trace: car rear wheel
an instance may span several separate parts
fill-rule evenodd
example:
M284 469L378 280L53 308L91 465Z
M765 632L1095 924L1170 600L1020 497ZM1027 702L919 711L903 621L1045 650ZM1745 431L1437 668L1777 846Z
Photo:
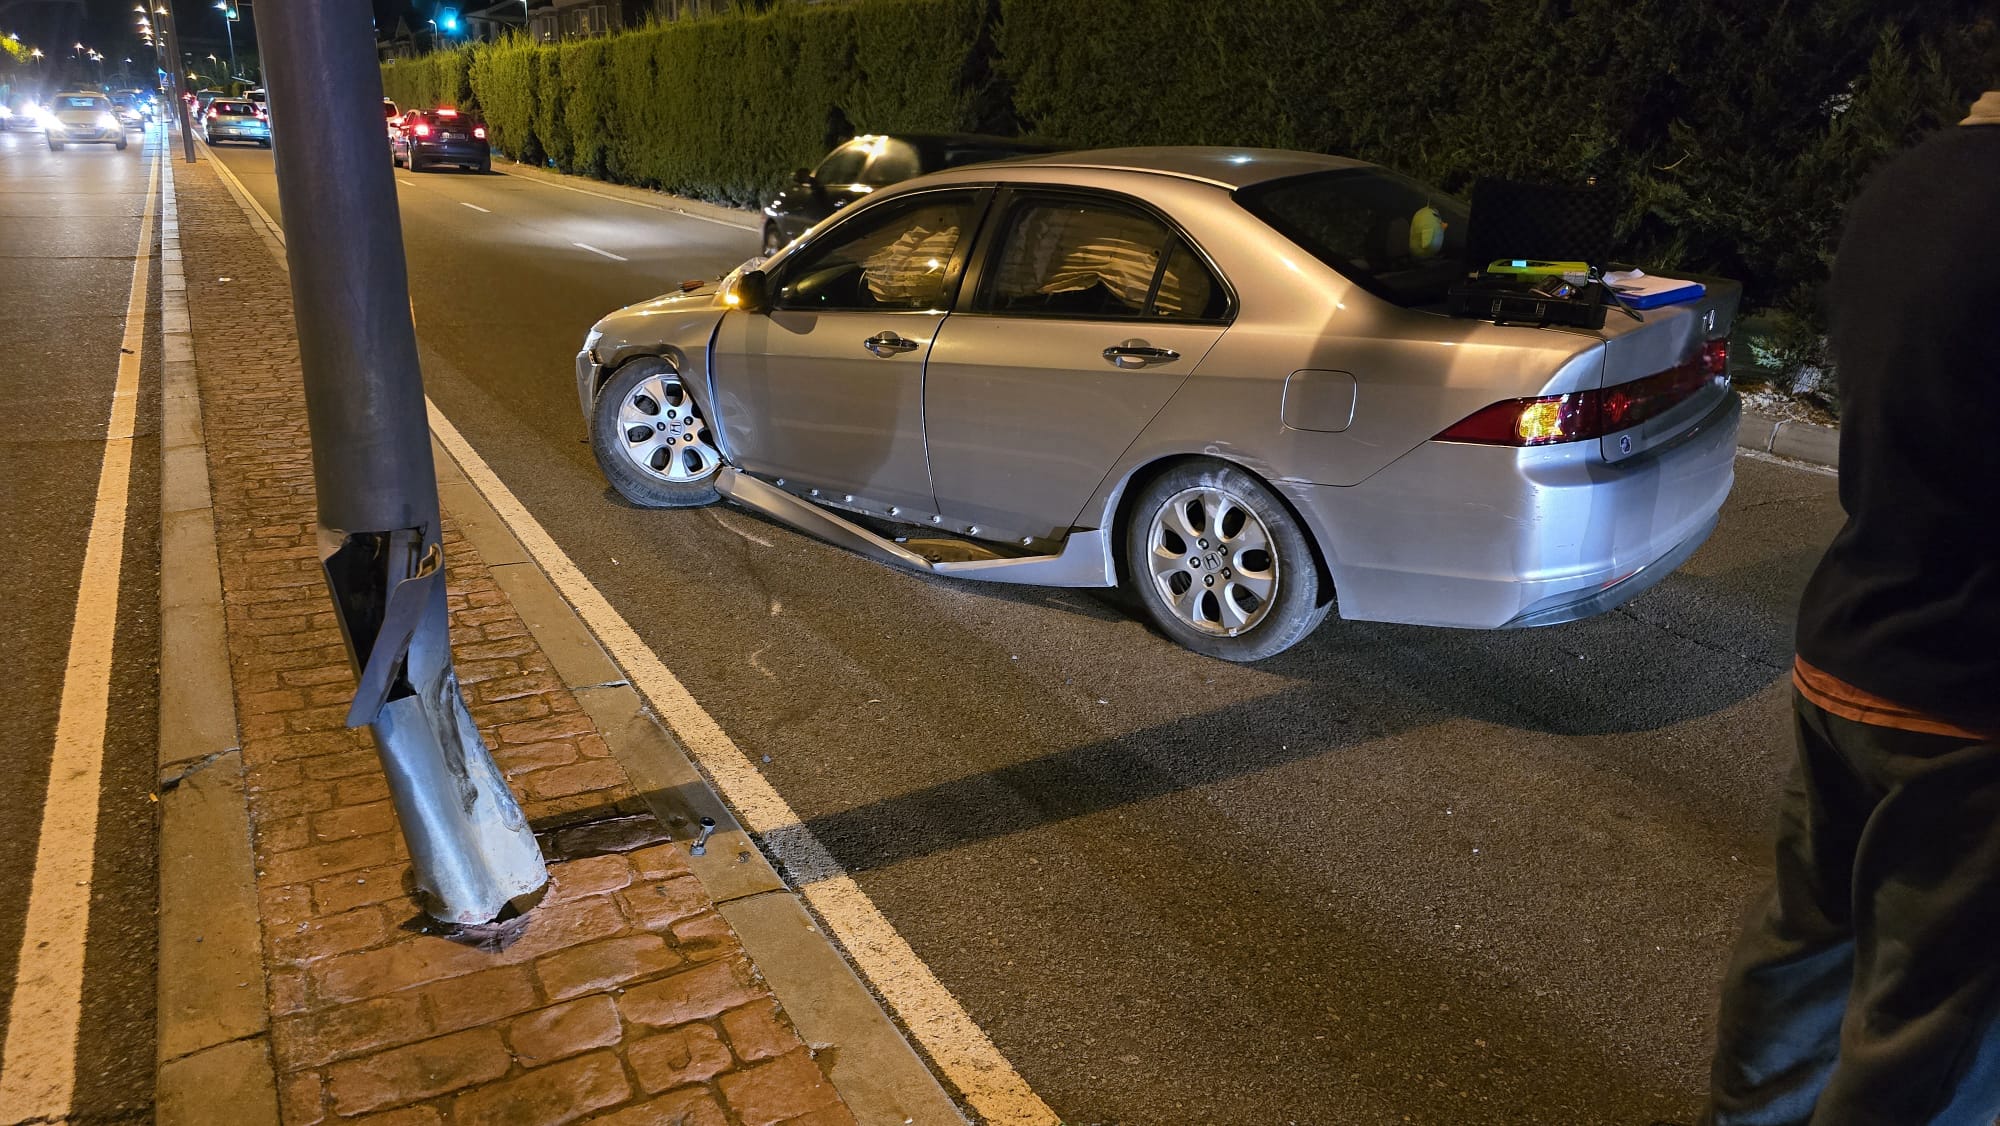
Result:
M125 151L128 143L126 139L122 135L115 141L115 149L118 151Z
M714 479L724 463L707 423L671 365L656 356L631 360L616 370L596 397L591 430L593 452L608 481L627 500L644 507L690 507L712 503L719 498Z
M65 146L64 142L60 142L52 139L47 141L48 147L51 151L62 151Z
M1125 561L1128 580L1151 621L1164 633L1190 650L1240 663L1264 659L1290 648L1314 629L1329 611L1313 550L1296 518L1264 483L1240 467L1204 459L1178 465L1143 486L1130 505L1125 530Z

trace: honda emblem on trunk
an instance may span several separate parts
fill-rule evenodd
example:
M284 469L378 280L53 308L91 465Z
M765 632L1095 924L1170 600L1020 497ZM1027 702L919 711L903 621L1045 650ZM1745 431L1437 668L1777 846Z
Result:
M1619 443L1621 453L1630 454L1632 447L1632 442L1629 434L1620 436Z

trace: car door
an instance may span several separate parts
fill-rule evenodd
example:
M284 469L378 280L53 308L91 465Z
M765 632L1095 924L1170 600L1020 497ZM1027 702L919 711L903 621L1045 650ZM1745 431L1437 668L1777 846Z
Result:
M1229 290L1197 249L1157 214L1134 202L1105 194L1033 192L1011 195L995 239L986 240L968 309L954 315L933 344L924 397L927 436L938 509L951 526L977 526L985 536L1031 542L1061 537L1118 458L1221 337L1234 310Z
M965 255L989 193L982 189L948 189L913 193L857 210L778 262L768 280L772 309L762 313L729 312L717 329L711 365L726 448L740 467L831 503L904 516L934 510L922 426L922 385L930 345L952 302Z

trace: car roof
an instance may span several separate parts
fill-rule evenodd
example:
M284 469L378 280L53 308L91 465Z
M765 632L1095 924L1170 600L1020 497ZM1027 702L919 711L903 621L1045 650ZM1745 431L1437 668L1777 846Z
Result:
M1064 168L1155 173L1202 181L1232 190L1280 179L1317 172L1374 167L1367 162L1331 155L1287 150L1234 147L1162 146L1101 149L1016 156L982 167L1018 169Z
M79 89L58 91L50 97L80 97L84 96L97 97L109 97L104 92L96 90Z
M1050 142L1027 138L969 133L886 132L858 135L842 145L868 141L871 137L884 137L920 148L973 147L1014 149L1024 152L1042 152L1055 151L1059 147Z

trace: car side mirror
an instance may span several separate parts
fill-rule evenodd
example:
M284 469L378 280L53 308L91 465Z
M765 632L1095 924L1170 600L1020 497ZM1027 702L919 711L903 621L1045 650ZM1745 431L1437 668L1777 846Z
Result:
M739 275L729 293L728 303L734 308L751 313L766 313L772 308L767 274L761 270L749 270Z

